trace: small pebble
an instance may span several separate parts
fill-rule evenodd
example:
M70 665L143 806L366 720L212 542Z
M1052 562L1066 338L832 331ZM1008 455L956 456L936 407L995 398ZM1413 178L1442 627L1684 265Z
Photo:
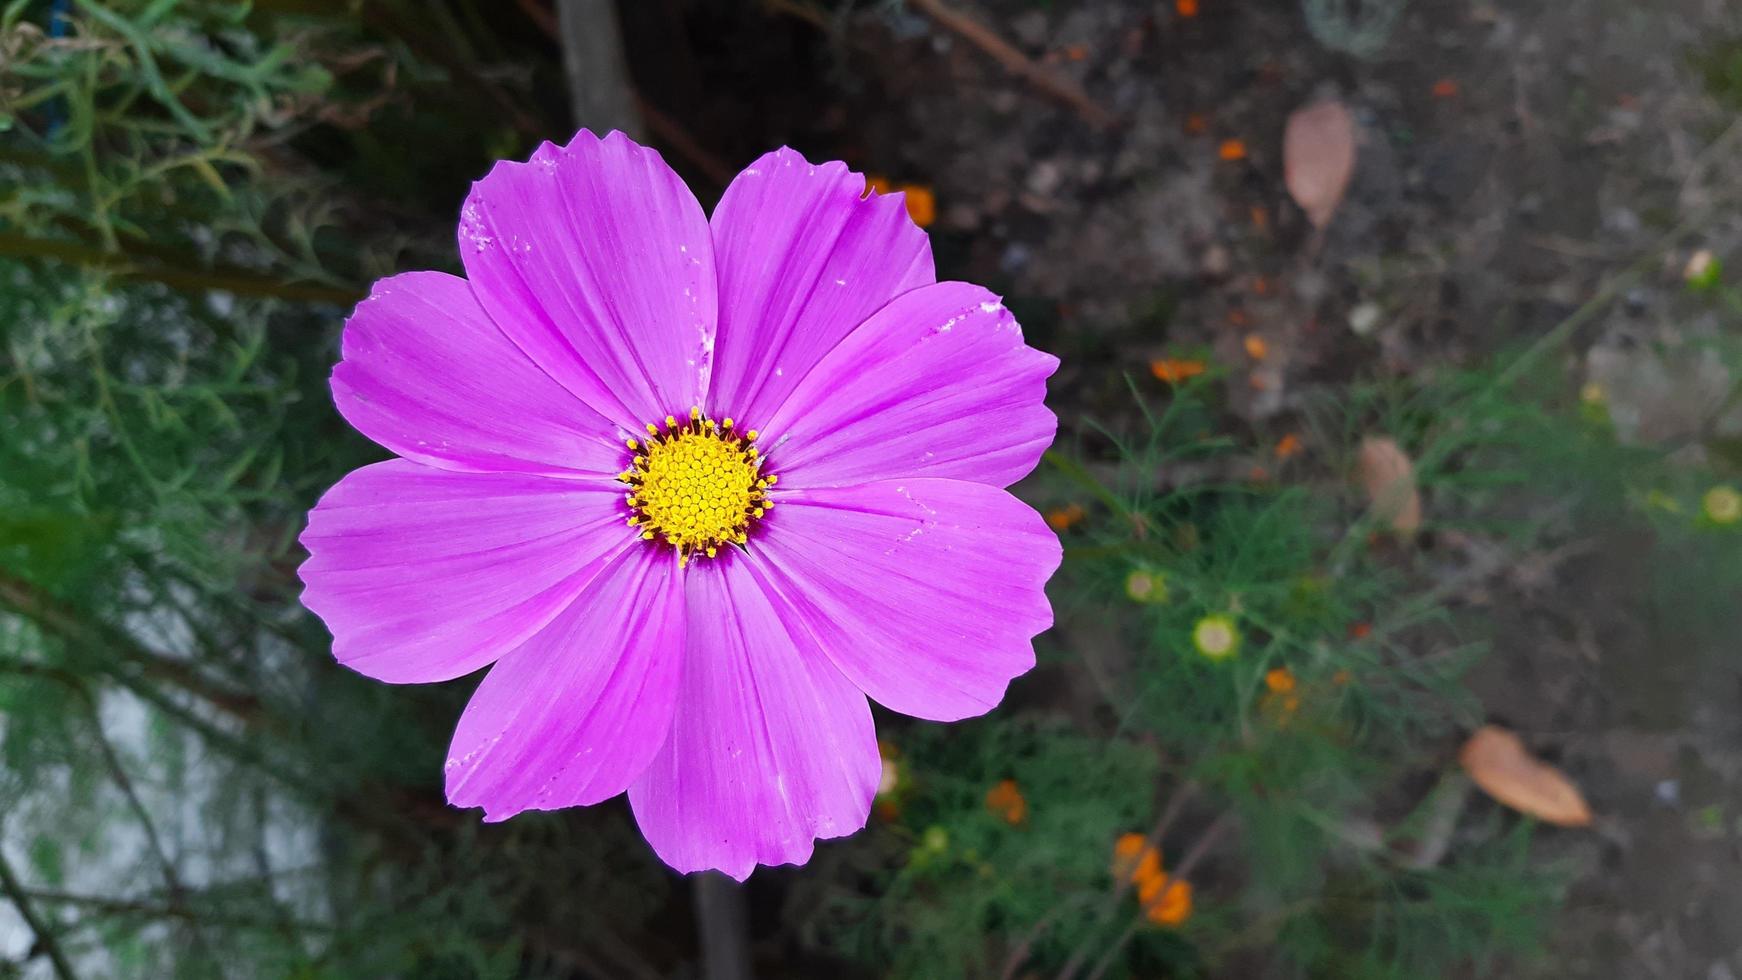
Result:
M1025 187L1030 193L1043 197L1051 196L1059 187L1064 177L1062 168L1055 161L1042 161L1031 170L1025 182Z
M1231 269L1232 259L1230 252L1225 246L1218 242L1209 246L1205 251L1200 262L1200 273L1207 278L1218 279L1227 276Z
M1370 336L1379 325L1382 315L1382 311L1377 303L1370 301L1364 301L1353 308L1348 315L1348 323L1352 332L1361 337Z
M1011 28L1017 39L1024 45L1031 48L1039 48L1045 45L1049 32L1048 18L1043 10L1031 10L1015 18L1011 24Z

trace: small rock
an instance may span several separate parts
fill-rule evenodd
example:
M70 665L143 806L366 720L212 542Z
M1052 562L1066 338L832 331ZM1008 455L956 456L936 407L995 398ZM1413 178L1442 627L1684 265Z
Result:
M1116 179L1124 179L1132 177L1142 172L1149 164L1149 156L1134 147L1128 146L1119 151L1114 158L1111 172Z
M1654 445L1688 438L1702 432L1710 415L1722 408L1733 381L1731 371L1714 350L1705 347L1662 351L1602 342L1586 352L1586 380L1598 383L1605 393L1609 415L1621 443L1628 445Z
M918 14L897 6L884 20L894 38L904 41L926 36L933 33L931 22Z
M1642 113L1636 109L1618 107L1610 111L1610 122L1613 127L1624 132L1632 132L1639 128L1643 120Z
M1231 270L1232 260L1231 254L1225 246L1219 243L1213 243L1205 250L1199 264L1199 271L1205 278L1218 279L1226 277Z
M950 206L944 213L944 224L948 227L953 229L967 231L975 229L979 225L980 219L979 212L970 205L964 203Z
M1331 285L1328 277L1320 271L1309 269L1296 275L1291 285L1292 292L1298 301L1308 308L1315 307L1328 295Z
M1140 76L1131 74L1123 67L1108 66L1107 79L1112 86L1111 94L1108 98L1108 107L1117 114L1129 117L1135 117L1147 94L1147 90L1152 83ZM1125 62L1117 65L1124 66Z
M1025 183L1026 190L1037 196L1049 197L1058 189L1064 177L1063 170L1058 163L1048 160L1037 164L1029 174Z
M1625 290L1622 299L1624 309L1631 315L1637 316L1643 313L1649 308L1652 292L1648 288L1637 286Z
M1353 308L1348 314L1348 324L1352 332L1361 337L1370 336L1378 326L1382 317L1382 311L1379 305L1372 301L1364 301Z
M1624 207L1615 207L1607 212L1603 217L1603 224L1608 230L1624 234L1636 234L1643 226L1642 220L1636 212Z
M1037 49L1045 45L1049 31L1048 19L1044 11L1032 10L1015 18L1011 23L1011 29L1015 36L1023 45Z

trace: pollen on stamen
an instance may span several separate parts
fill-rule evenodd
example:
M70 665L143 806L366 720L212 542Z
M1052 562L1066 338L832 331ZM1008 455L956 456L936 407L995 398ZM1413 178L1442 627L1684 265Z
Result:
M624 499L632 511L627 523L638 530L642 539L672 546L678 553L681 565L698 555L716 557L721 546L747 544L749 529L773 504L765 495L777 478L761 473L767 461L752 443L758 432L735 433L733 419L713 420L694 405L684 421L668 414L663 433L656 422L646 425L650 438L642 444L630 439L631 463L616 479L629 487Z

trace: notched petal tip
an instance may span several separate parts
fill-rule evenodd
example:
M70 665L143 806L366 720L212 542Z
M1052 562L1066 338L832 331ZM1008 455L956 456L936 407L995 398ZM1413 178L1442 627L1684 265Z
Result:
M539 368L601 414L626 427L663 414L671 405L700 403L706 378L694 362L698 333L708 342L714 329L718 281L707 219L691 191L657 152L616 131L601 138L583 129L564 148L544 143L526 163L502 161L474 185L462 210L458 239L462 262L479 303L498 327Z
M866 796L862 817L850 826L838 825L813 829L814 836L804 835L780 843L780 853L766 853L758 846L753 853L745 852L747 845L722 838L718 846L721 853L698 860L692 855L673 854L669 856L654 844L655 854L674 871L684 876L717 871L743 884L758 868L797 867L805 865L813 858L818 844L851 836L863 830L868 824L871 805L875 792L874 787Z
M756 866L803 863L813 854L814 841L853 833L867 821L881 767L867 698L815 648L808 633L792 621L754 573L747 558L693 564L685 585L690 622L682 690L670 733L657 758L630 788L629 801L643 835L665 863L683 873L715 869L742 881Z
M1057 418L1045 407L1046 379L1058 369L1058 359L1026 345L1014 317L993 292L974 284L953 281L924 286L904 293L864 320L803 378L764 427L786 450L780 462L803 485L844 486L911 475L969 480L1004 487L1030 473L1057 432Z
M861 197L866 184L864 175L851 169L845 162L837 160L826 160L820 163L812 161L802 153L788 146L782 146L763 154L744 167L735 180L768 180L790 175L779 173L785 170L799 169L805 171L804 177L823 176L832 179L857 179Z
M936 282L929 239L909 220L901 200L865 196L865 178L837 160L815 165L788 147L765 154L746 167L727 189L710 217L721 283L720 324L709 398L741 415L766 419L822 356L881 306L909 290Z
M456 806L484 806L489 823L526 811L593 805L618 795L642 773L666 739L678 688L685 620L679 579L668 555L632 545L620 550L578 598L521 646L506 653L476 689L455 730L444 771L447 797Z
M785 602L785 615L796 621L857 688L890 710L930 720L949 721L981 715L1002 701L1012 680L1035 667L1033 637L1050 628L1054 617L1043 587L1063 555L1057 538L1033 510L1003 490L961 481L921 478L799 493L783 507L787 525L759 551L755 565Z
M453 472L398 459L355 470L322 496L299 540L310 555L297 572L305 586L301 600L332 632L334 658L354 670L387 683L423 683L450 680L487 665L543 627L590 580L595 556L616 545L618 519L609 495L575 489L571 482L515 475Z

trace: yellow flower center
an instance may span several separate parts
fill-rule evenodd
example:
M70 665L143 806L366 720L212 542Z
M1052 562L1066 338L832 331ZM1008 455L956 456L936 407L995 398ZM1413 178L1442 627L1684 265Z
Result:
M1710 489L1703 497L1702 506L1707 518L1715 523L1725 525L1736 523L1742 516L1742 495L1729 486L1718 486Z
M1207 658L1220 659L1231 655L1237 651L1240 639L1239 634L1232 620L1223 615L1210 615L1199 620L1195 625L1193 633L1193 642L1198 651Z
M629 468L617 477L630 488L626 499L633 512L627 521L648 541L662 539L677 550L682 565L698 552L714 558L720 546L745 543L750 526L774 505L765 495L778 478L761 473L764 460L755 446L756 430L739 433L729 417L718 423L693 407L686 421L667 415L662 426L649 422L646 441L628 440L627 447L634 454Z

